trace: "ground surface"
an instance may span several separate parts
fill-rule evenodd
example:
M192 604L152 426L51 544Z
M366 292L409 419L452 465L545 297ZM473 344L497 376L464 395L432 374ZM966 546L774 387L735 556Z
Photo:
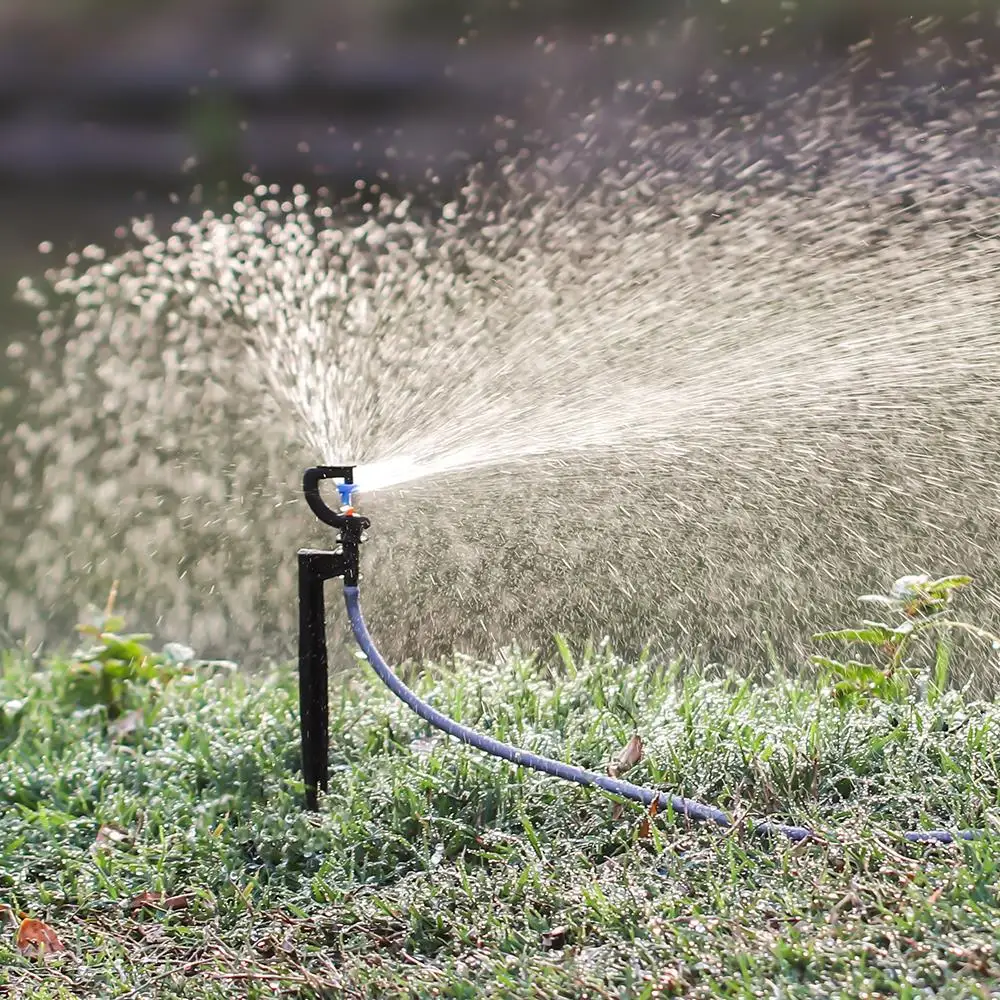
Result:
M8 655L0 673L0 900L11 908L0 934L0 995L23 997L326 997L987 996L997 978L998 861L996 836L968 846L933 847L902 844L894 829L953 823L989 827L998 796L1000 705L932 693L838 707L820 681L773 676L765 687L648 664L624 664L600 652L548 671L524 658L493 666L461 663L428 670L419 686L438 706L501 737L593 767L603 767L638 730L647 754L628 776L754 814L767 813L838 830L827 842L794 847L693 828L661 815L648 825L640 808L510 767L433 736L356 663L351 686L333 700L331 789L317 818L299 810L295 680L290 670L253 678L209 669L133 692L130 710L108 732L101 709L83 709L65 665ZM67 949L42 960L18 949L19 911L50 926Z

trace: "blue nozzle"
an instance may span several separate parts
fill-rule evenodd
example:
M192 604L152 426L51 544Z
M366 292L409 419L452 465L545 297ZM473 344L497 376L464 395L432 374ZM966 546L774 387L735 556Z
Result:
M356 484L345 482L339 483L336 487L340 495L341 502L343 506L350 506L353 492L357 489Z

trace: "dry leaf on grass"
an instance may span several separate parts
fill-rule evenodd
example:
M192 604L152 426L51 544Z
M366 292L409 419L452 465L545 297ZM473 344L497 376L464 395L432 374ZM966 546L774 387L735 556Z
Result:
M110 848L127 846L131 844L131 835L123 828L115 824L106 824L101 826L96 836L94 844L95 847L105 847Z
M648 839L650 835L651 820L657 815L659 807L659 799L654 799L650 805L647 814L643 819L639 827L638 836L641 839Z
M607 767L608 774L613 777L620 777L642 760L643 756L643 741L639 734L635 733L621 750L617 756Z
M127 713L109 724L108 728L110 733L114 738L119 739L123 738L143 728L145 721L144 713L140 708Z
M568 930L567 926L559 926L541 934L541 944L543 949L561 949L565 943Z
M161 908L163 897L163 893L146 890L133 897L127 904L126 909L132 913L143 908Z
M187 908L194 899L195 894L190 892L182 893L167 897L160 892L146 890L138 894L128 902L126 909L132 913L145 908L164 910L178 910Z
M50 926L39 920L31 918L24 918L21 922L15 939L15 943L18 950L27 955L43 955L61 952L66 950L65 946L61 941L56 933Z
M619 753L616 758L607 765L607 772L611 777L618 778L629 770L642 760L644 751L642 738L636 732L629 740ZM612 809L612 820L617 821L621 819L625 812L623 803L616 803Z

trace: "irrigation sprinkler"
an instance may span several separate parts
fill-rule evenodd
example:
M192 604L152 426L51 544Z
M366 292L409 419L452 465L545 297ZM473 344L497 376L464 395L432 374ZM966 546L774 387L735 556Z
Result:
M353 468L348 466L326 466L308 469L304 475L303 490L307 504L319 520L338 531L337 545L333 551L303 549L298 552L299 598L299 687L303 777L306 788L306 805L309 810L316 810L319 790L327 791L328 785L329 713L328 688L328 664L324 584L328 579L343 578L345 587L358 585L360 546L370 521L357 514L349 504L354 485ZM320 484L323 479L336 479L341 502L339 511L332 510L321 498Z
M403 683L380 654L369 633L360 608L360 547L371 521L355 511L351 501L355 490L353 466L324 466L307 469L303 477L305 501L320 521L336 530L338 539L333 550L299 549L299 683L302 762L306 809L317 811L319 792L328 790L329 708L324 582L342 577L345 605L354 637L372 668L387 687L422 719L449 735L484 752L513 763L650 806L656 803L659 812L728 829L735 823L722 809L658 790L640 786L520 749L468 728L430 706ZM765 837L780 836L796 842L819 837L814 831L804 827L761 820L744 823L749 832ZM948 843L979 838L980 830L914 830L901 834L907 841ZM334 479L340 498L339 510L332 510L320 496L321 481Z

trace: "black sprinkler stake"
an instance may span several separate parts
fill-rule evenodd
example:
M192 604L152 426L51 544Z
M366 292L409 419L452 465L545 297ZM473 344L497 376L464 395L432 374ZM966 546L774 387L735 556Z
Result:
M303 480L303 490L308 505L320 520L339 531L335 550L302 549L298 553L299 585L299 688L302 762L306 808L315 811L318 807L318 793L328 789L328 755L329 745L328 722L328 668L324 584L326 580L342 577L347 585L358 585L360 544L370 523L368 519L358 515L345 503L339 512L331 509L320 497L320 482L325 479L339 480L338 487L344 500L349 497L353 483L353 467L315 467L306 471Z

